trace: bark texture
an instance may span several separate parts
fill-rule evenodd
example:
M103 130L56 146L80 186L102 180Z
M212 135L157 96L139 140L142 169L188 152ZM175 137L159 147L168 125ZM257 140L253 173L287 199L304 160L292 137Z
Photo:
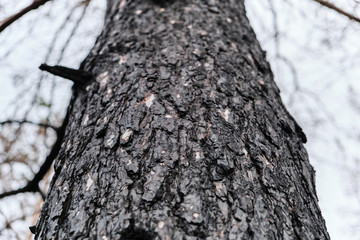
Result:
M104 28L93 49L82 65L82 69L92 73L96 79L77 93L63 145L55 164L55 174L36 229L36 239L176 239L330 239L317 202L313 171L303 144L307 139L301 129L289 114L282 103L269 66L246 16L243 0L215 1L211 0L152 1L148 0L109 0Z

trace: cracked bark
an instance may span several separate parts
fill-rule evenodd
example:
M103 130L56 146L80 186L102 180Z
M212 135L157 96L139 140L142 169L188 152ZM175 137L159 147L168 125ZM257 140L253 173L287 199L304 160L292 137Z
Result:
M55 164L55 173L36 228L36 239L244 239L330 239L317 202L314 179L314 173L303 145L306 140L304 133L287 111L282 103L269 66L246 17L244 2L232 0L225 1L191 0L175 1L109 0L104 28L93 49L80 68L91 73L97 78L83 90L79 90L75 100L63 144Z

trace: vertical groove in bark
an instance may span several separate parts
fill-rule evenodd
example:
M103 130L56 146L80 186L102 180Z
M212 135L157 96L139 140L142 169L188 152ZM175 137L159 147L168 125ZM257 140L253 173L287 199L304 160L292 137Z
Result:
M55 166L55 175L37 227L37 238L82 239L330 239L317 203L313 171L302 143L306 141L305 135L283 106L269 66L246 17L243 1L186 0L173 1L113 0L109 2L104 29L95 46L81 67L98 77L85 91L80 91L74 106L63 145Z

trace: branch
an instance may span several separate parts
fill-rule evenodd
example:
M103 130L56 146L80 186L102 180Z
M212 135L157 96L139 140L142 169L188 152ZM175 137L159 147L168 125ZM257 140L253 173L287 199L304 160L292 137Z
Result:
M17 13L7 18L0 22L0 32L1 32L10 25L14 22L20 18L24 15L32 10L36 9L50 0L33 0L33 2L28 6L21 10Z
M315 1L322 5L335 11L349 18L349 19L360 23L360 18L357 17L352 14L347 12L331 3L324 0L313 0Z
M35 185L31 183L34 181L30 181L25 187L19 188L19 189L6 192L0 194L0 199L5 198L5 197L15 195L19 193L32 192L41 192L42 197L43 195L38 186L39 185Z
M46 64L41 64L39 68L44 71L46 71L54 75L59 76L72 81L76 84L83 85L84 85L89 82L92 78L92 74L84 71L80 70L73 69L57 65L53 66L50 66Z
M42 123L36 123L31 121L25 120L5 120L7 121L0 122L0 125L4 125L8 124L17 123L21 125L22 124L29 124L36 125L40 127L49 128L51 128L56 131L58 130L58 128L54 126L48 124Z
M32 180L28 182L25 186L16 190L14 190L0 194L0 199L4 198L5 197L15 195L19 193L32 192L39 192L42 196L44 200L45 196L45 195L41 190L39 186L39 183L44 177L50 168L53 162L57 156L60 150L63 139L65 134L65 130L68 123L70 114L71 105L70 103L64 120L60 128L58 128L57 133L57 138L49 154L46 158L44 162L37 173L34 176Z

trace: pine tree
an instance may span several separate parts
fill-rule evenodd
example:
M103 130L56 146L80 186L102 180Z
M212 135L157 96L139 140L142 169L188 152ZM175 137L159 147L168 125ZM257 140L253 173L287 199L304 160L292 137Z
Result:
M317 202L313 171L303 144L306 140L305 135L283 105L269 65L246 16L244 1L186 0L170 1L131 0L109 0L104 27L93 49L79 69L93 76L84 84L75 84L63 143L55 164L55 173L35 231L37 239L225 239L330 239Z

